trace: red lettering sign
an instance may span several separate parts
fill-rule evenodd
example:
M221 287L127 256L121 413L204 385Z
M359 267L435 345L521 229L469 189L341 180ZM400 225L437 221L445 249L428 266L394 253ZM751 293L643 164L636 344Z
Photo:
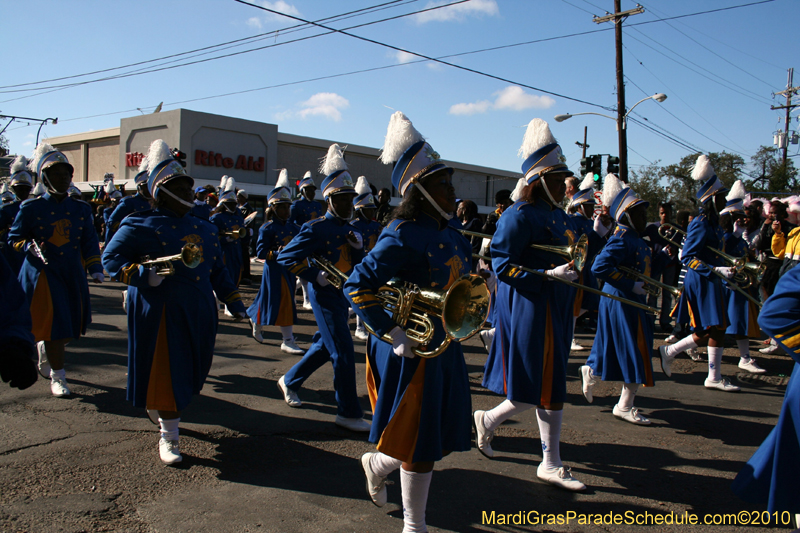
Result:
M212 151L195 150L194 164L200 166L232 168L243 170L249 170L259 172L263 172L265 167L265 157L260 157L255 161L253 156L239 155L235 158L229 157L225 157L223 154ZM141 162L142 154L137 154L140 156L139 161L136 166ZM127 163L127 153L126 155L126 165Z
M125 165L127 167L138 167L144 159L144 154L137 152L126 152Z

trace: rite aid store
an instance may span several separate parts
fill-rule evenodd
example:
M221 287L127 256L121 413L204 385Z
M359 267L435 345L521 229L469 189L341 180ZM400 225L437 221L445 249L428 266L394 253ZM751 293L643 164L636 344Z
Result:
M187 172L195 179L196 185L218 185L223 175L232 176L240 189L247 191L253 207L263 207L263 200L276 183L280 169L286 168L293 184L310 170L318 188L324 177L318 171L321 160L333 142L346 147L345 158L354 179L363 174L376 189L391 188L391 166L378 162L379 149L348 144L346 139L320 139L280 133L277 125L181 109L121 119L120 127L49 138L48 142L66 154L75 169L74 182L85 194L93 191L90 185L102 185L104 173L114 172L116 185L130 191L134 190L133 179L152 141L162 139L172 148L178 148L186 154ZM520 174L463 163L444 161L455 169L454 178L459 198L474 200L483 214L494 210L494 193L502 189L513 189ZM399 198L393 198L392 204L398 204Z

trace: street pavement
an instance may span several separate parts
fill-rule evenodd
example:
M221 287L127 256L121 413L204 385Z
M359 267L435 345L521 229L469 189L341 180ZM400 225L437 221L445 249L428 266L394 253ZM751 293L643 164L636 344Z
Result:
M304 406L295 410L284 403L276 382L299 358L281 352L278 328L265 328L263 345L254 342L247 323L237 323L221 314L212 370L202 392L182 415L180 439L184 461L177 467L164 467L157 456L158 431L142 411L126 402L127 329L118 282L108 282L100 286L91 285L93 320L87 335L67 347L67 378L73 394L68 400L51 397L46 379L23 391L0 385L0 427L5 438L0 443L0 530L7 532L401 532L402 510L399 473L390 475L389 503L381 509L372 505L366 492L359 457L374 448L364 436L333 425L336 412L330 364L323 367L308 380L299 394ZM451 454L435 466L427 512L428 531L709 531L792 530L788 525L775 525L788 515L766 517L765 506L741 502L729 489L732 480L775 424L792 367L789 357L754 354L768 373L758 378L739 372L734 348L725 350L722 372L743 388L739 394L710 391L702 386L708 368L683 356L675 361L672 379L665 379L655 358L656 387L640 389L635 403L653 424L642 428L616 419L610 414L620 390L620 383L598 383L591 406L582 396L578 370L589 351L571 353L561 447L562 460L588 488L585 493L569 493L540 482L535 474L542 455L534 410L509 420L496 431L493 461L476 451ZM477 336L464 343L474 409L490 409L504 399L480 387L486 352ZM726 514L768 525L635 525L649 516L685 517L687 513L718 521ZM296 334L301 348L307 348L315 329L313 314L300 308ZM365 381L364 342L356 340L357 378L362 405L369 412ZM254 284L241 289L248 306L257 292L261 266L253 263ZM569 523L536 524L547 513L569 519ZM590 347L592 334L578 332L578 341ZM580 517L602 523L581 524ZM615 519L634 523L608 524Z

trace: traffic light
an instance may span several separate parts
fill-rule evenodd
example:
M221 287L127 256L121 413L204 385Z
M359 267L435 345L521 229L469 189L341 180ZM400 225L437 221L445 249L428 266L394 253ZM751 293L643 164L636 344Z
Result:
M581 158L580 163L581 164L580 171L580 176L584 176L591 171L592 161L592 156Z
M591 166L590 171L593 176L595 189L600 190L602 187L602 155L592 155L591 158Z
M172 156L185 168L187 163L186 162L186 154L178 149L179 148L173 148L172 151Z
M620 159L619 157L609 156L607 163L607 172L612 174L619 175L620 166L619 168Z

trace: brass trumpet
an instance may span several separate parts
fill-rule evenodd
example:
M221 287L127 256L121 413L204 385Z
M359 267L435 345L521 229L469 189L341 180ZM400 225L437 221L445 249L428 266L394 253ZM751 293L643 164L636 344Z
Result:
M644 289L648 294L658 297L662 290L671 293L675 298L680 298L682 290L673 286L666 284L628 267L621 266L617 268L630 277L645 282Z
M588 251L588 238L585 233L574 243L570 245L550 245L530 244L531 248L545 251L559 255L573 262L573 267L577 272L581 272L586 262ZM462 234L489 239L493 237L492 235L464 230L459 230Z
M185 266L191 269L195 268L202 262L202 251L198 246L192 243L188 243L182 247L180 254L153 259L144 258L140 266L146 268L155 268L158 275L165 276L173 275L175 271L173 263L180 260Z
M442 354L452 341L460 342L469 338L479 331L488 316L490 301L490 295L484 279L478 275L470 274L457 279L447 291L424 289L410 283L392 280L377 290L376 295L383 308L390 312L393 321L404 330L409 339L419 342L421 346L412 348L412 352L419 357L430 358ZM329 274L328 282L340 289L348 277L328 260L315 255L310 258L322 270ZM440 345L429 351L421 348L430 343L435 333L435 319L441 321L446 337ZM388 334L380 336L365 323L368 332L391 344L392 340Z
M243 238L248 234L247 228L243 227L233 231L228 232L224 231L219 231L219 237L231 237L237 239Z

